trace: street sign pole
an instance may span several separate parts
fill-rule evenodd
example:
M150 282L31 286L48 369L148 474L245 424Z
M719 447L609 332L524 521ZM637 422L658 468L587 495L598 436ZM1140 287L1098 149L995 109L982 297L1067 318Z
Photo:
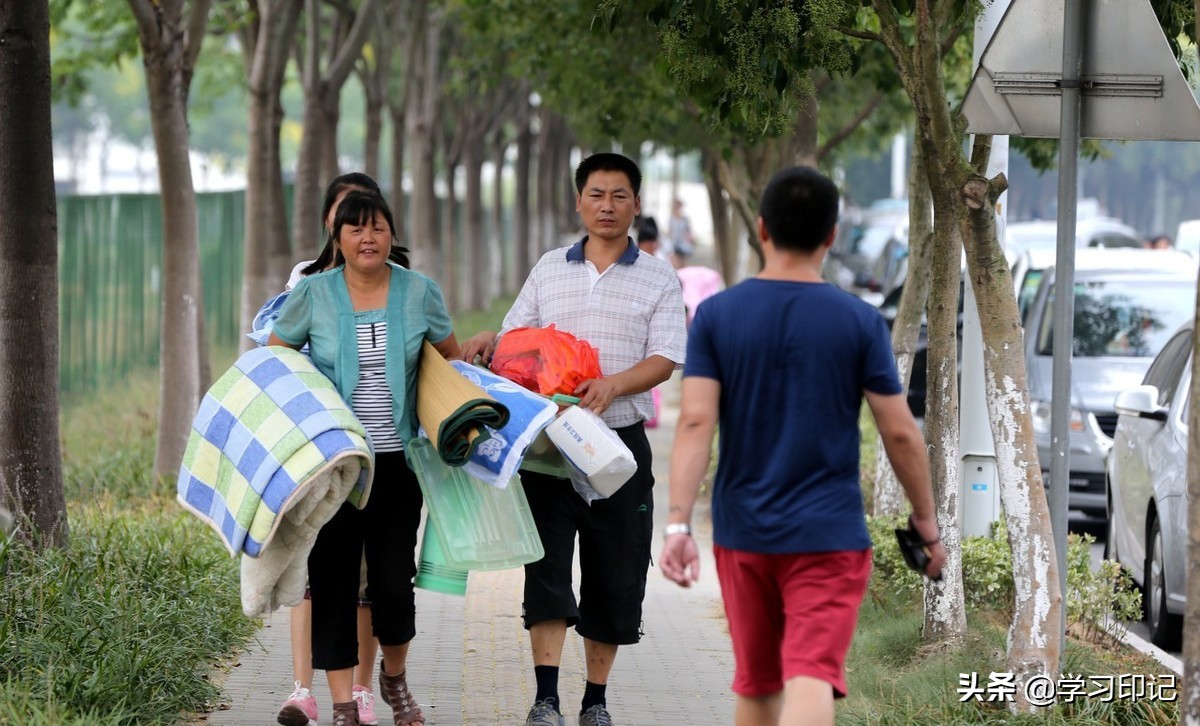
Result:
M1049 508L1057 561L1060 592L1065 599L1067 574L1066 561L1070 453L1069 428L1071 401L1071 359L1073 351L1074 277L1077 193L1077 166L1080 132L1081 91L1083 74L1083 40L1086 15L1083 0L1065 0L1062 72L1055 293L1053 308L1053 344L1051 420L1051 450ZM1060 627L1065 634L1065 606Z

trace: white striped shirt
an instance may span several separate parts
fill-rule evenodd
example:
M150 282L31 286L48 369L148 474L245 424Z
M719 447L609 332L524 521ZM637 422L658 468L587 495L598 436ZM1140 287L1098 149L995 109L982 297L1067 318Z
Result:
M685 313L679 279L669 264L639 250L631 239L620 259L601 273L582 255L586 237L573 246L554 250L543 255L530 273L517 299L504 320L501 333L520 327L544 327L551 324L589 343L598 350L602 373L607 376L623 372L654 355L662 356L680 366L684 362L686 350ZM601 417L612 428L628 426L653 416L652 394L647 392L617 397Z
M387 335L387 321L372 323L358 323L356 327L359 367L359 379L351 398L351 407L354 414L370 434L375 452L390 452L403 450L403 441L396 433L392 412L392 397L385 377L385 354Z

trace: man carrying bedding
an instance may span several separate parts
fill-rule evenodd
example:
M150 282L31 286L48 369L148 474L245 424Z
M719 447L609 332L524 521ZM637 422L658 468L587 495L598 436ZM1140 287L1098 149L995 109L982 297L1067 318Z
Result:
M606 687L619 645L637 644L642 634L642 608L652 539L653 507L651 452L643 422L654 414L650 389L667 379L683 361L686 347L685 317L679 281L670 265L640 251L628 234L640 206L641 172L633 161L619 154L601 153L585 158L576 170L577 207L587 234L576 244L546 253L534 267L504 322L500 335L515 328L555 326L597 347L604 377L584 381L574 393L615 431L635 456L639 470L614 496L587 505L566 479L522 471L522 480L546 554L542 560L525 566L524 619L532 644L537 691L526 725L562 726L558 688L558 672L567 629L572 624L584 639L588 675L579 716L580 726L602 726L614 723L606 708ZM466 342L462 354L470 362L478 355L489 361L498 335L484 331ZM571 581L575 535L580 539L581 584L577 602ZM630 715L630 722L643 723L647 718Z

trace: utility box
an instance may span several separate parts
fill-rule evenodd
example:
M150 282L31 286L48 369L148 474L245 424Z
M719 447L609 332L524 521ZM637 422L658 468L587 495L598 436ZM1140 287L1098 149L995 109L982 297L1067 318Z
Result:
M993 457L968 455L963 457L960 469L960 491L962 536L991 536L993 523L998 521L1001 512L996 464Z

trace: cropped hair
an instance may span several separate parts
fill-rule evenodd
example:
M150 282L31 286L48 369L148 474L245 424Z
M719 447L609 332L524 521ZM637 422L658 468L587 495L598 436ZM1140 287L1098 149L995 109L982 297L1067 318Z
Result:
M588 178L595 171L613 171L625 173L630 182L634 196L640 195L642 177L639 167L632 159L620 154L609 152L601 152L589 156L581 161L575 172L575 185L578 193L582 194Z
M409 265L408 250L397 243L395 222L390 208L382 195L370 192L352 191L346 195L336 211L332 228L329 233L328 247L332 248L339 236L342 228L347 225L357 225L371 220L378 214L386 220L392 233L392 242L389 253L389 260L407 268ZM334 256L335 265L342 265L346 261L338 249Z
M760 207L760 215L773 244L780 249L810 252L819 248L835 227L838 215L839 193L834 183L827 177L811 167L797 166L780 171L774 175L763 192Z
M339 194L346 190L361 190L379 195L383 195L379 186L371 176L360 172L352 172L338 176L332 180L325 192L320 218L323 225L336 201ZM302 269L301 274L306 276L323 270L330 266L334 259L334 251L332 243L328 241L315 261Z
M649 216L642 219L641 223L637 228L637 242L640 243L646 241L658 240L660 236L656 220Z

